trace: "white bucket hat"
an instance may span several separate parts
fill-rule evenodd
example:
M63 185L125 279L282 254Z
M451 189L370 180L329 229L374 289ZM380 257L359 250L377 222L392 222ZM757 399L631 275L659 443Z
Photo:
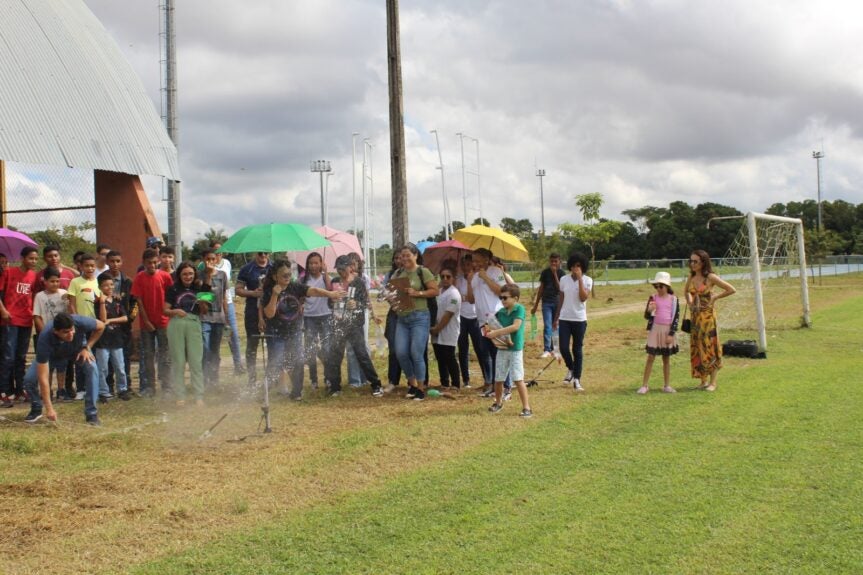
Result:
M655 274L654 278L651 282L651 284L663 284L671 288L671 275L667 272L660 271Z

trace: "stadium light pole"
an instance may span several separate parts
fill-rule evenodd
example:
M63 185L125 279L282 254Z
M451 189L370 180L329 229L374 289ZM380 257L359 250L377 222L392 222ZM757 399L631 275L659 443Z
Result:
M449 240L449 214L448 203L445 188L444 167L442 162L442 158L437 130L431 130L430 133L434 134L439 158L439 164L436 169L440 170L441 176L442 195L444 215L444 230L445 240Z
M358 225L357 212L357 208L356 204L357 200L356 179L356 139L359 134L358 132L352 132L352 182L353 204L353 232L356 236Z
M817 180L817 222L818 232L822 231L822 212L821 189L821 175L820 166L821 160L824 156L823 151L812 151L812 157L816 160Z
M318 160L314 161L311 161L310 168L311 173L320 173L320 185L321 207L321 226L326 225L324 188L324 174L332 171L330 161L322 160Z
M329 201L329 181L330 177L335 173L331 171L326 173L325 186L325 192L324 197L325 199L324 226L328 226L328 215L329 211L328 207Z
M464 149L464 139L465 135L461 132L456 134L459 138L460 144L462 175L463 206L464 216L463 225L468 227L467 197L466 186L466 175Z
M542 235L545 236L544 208L544 198L543 183L543 179L546 175L546 169L536 169L536 175L539 179L540 185L541 213L541 225Z

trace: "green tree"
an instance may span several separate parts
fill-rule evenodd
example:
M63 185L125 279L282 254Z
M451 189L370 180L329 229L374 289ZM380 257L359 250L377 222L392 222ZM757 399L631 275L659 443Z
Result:
M526 218L517 220L513 218L507 217L501 220L500 227L506 232L516 236L523 240L533 235L533 226L529 219Z
M563 223L558 226L559 231L568 233L588 246L591 254L591 268L595 263L597 246L609 242L611 238L618 234L623 224L616 221L600 219L599 213L603 200L601 193L592 193L576 196L576 203L582 214L584 224Z
M226 242L228 237L222 228L217 229L210 227L202 236L196 239L192 245L188 256L193 261L198 261L201 257L201 253L212 245L217 243L222 244Z
M471 225L485 225L483 226L491 227L491 225L490 221L485 218L477 218L475 219L474 219Z
M66 225L61 228L53 227L28 234L40 247L55 245L60 247L63 262L67 265L72 266L74 253L80 251L91 253L95 253L95 244L84 237L86 233L95 230L96 226L93 222L86 221L76 225Z

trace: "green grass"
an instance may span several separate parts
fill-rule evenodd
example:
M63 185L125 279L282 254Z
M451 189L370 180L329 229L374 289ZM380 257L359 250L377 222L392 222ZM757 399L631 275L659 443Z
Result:
M589 354L586 372L612 371L617 381L585 396L569 398L570 407L553 416L538 415L504 436L413 472L399 474L378 485L286 515L282 521L222 537L206 546L133 568L135 574L394 573L851 573L863 571L863 425L863 402L859 392L860 336L863 296L816 313L813 329L782 330L771 337L769 357L766 361L726 359L717 394L688 391L687 361L682 355L674 359L673 381L681 393L634 395L643 365L639 316L619 316L593 322L589 330L624 342ZM359 430L333 442L336 449L373 449L377 432ZM476 433L505 420L477 414ZM429 438L426 449L447 438L443 428L439 437ZM513 404L500 417L515 417ZM242 501L236 501L236 513L246 512Z

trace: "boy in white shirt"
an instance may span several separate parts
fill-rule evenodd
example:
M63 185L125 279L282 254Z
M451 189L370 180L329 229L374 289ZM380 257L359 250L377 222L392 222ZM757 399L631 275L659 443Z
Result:
M458 343L460 331L460 320L461 296L458 290L453 284L455 277L455 269L450 267L444 267L439 274L440 282L440 293L437 297L437 314L435 326L429 328L434 352L438 365L440 377L441 387L448 389L452 387L460 389L460 378L459 367L456 357L456 347Z
M47 323L53 322L56 315L67 310L65 295L67 290L60 288L61 277L59 271L55 268L49 267L42 271L42 281L45 289L36 293L33 306L33 319L37 338ZM57 388L57 400L66 399L62 396L66 393L65 387L66 371L65 365L62 370L53 365L49 361L49 390L50 386L51 374L56 372Z
M560 350L568 370L563 382L573 385L576 392L584 391L580 382L583 365L583 344L587 326L586 304L592 289L592 278L586 275L588 264L587 258L582 253L574 253L568 258L567 267L570 273L560 279L560 295L554 318L553 329L559 329Z

